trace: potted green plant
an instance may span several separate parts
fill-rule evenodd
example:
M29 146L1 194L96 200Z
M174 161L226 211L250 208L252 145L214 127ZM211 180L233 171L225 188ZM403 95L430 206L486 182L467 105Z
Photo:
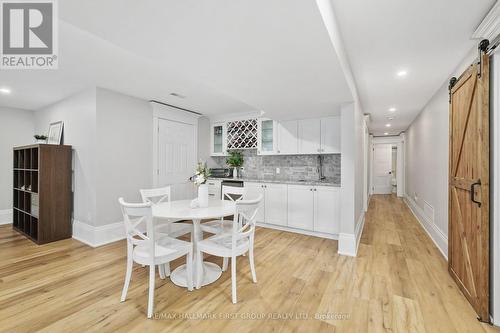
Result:
M243 156L241 152L233 150L234 151L228 151L229 155L229 156L226 160L227 165L232 168L233 168L233 178L237 178L238 176L238 168L242 166L244 161Z
M38 135L34 135L35 140L36 138L36 143L40 143L42 144L46 143L47 138L48 137L44 135L40 135L36 134Z

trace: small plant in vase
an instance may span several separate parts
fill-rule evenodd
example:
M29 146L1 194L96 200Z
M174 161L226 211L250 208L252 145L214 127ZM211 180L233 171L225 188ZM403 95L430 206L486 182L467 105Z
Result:
M36 143L40 143L42 144L46 143L47 137L48 136L42 135L34 135L35 140L36 138Z
M227 165L232 168L233 168L233 178L237 178L238 176L238 168L242 166L244 161L243 156L240 151L228 151L229 155L229 156L226 161Z
M208 207L208 187L206 183L210 174L210 170L205 163L199 162L197 166L195 174L189 178L198 188L198 207Z

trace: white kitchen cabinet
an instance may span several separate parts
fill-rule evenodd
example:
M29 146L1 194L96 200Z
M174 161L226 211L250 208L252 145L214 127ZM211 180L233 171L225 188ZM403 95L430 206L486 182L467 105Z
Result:
M340 140L340 116L334 116L330 117L321 118L320 122L321 124L321 145L320 152L324 154L327 153L341 153Z
M221 180L208 179L207 182L208 191L209 199L221 199Z
M277 154L298 154L298 120L293 120L291 121L283 121L279 122L278 127L278 147Z
M317 117L312 119L304 119L298 121L298 152L301 154L317 154L321 152L321 121Z
M255 199L262 193L263 198L257 214L256 222L285 226L287 225L287 184L253 183L245 182L245 187L247 192L246 197L249 199Z
M289 227L307 230L313 230L314 222L314 201L313 186L293 185L288 185L288 225Z
M246 189L246 198L250 199L256 199L259 195L263 196L259 209L257 213L256 220L258 222L264 223L265 221L265 191L264 184L259 183L245 182L244 181L244 186Z
M340 188L335 187L317 186L313 189L314 197L314 231L319 232L333 234L338 234L340 227Z
M217 123L212 123L211 126L210 136L211 144L211 156L226 156L227 144L226 124L222 122Z
M265 192L265 223L276 225L287 226L287 184L263 184Z
M258 118L258 131L257 137L258 141L257 144L257 155L269 155L276 154L278 149L277 136L277 122L271 119L263 118Z
M321 233L332 234L338 234L340 223L340 188L335 187L323 186L288 185L288 226L299 229Z

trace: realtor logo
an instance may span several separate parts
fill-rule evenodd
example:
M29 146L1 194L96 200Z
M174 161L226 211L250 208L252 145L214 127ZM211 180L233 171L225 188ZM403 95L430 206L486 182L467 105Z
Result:
M57 21L56 0L30 0L26 1L14 0L0 0L1 34L0 32L1 44L1 56L0 69L56 69L58 61L57 50Z

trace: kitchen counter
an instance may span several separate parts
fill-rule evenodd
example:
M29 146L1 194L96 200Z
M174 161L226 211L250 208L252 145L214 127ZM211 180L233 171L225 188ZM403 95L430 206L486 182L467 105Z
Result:
M249 177L237 178L219 178L209 177L210 180L224 180L233 181L233 180L246 182L269 183L289 184L294 185L298 185L321 186L327 186L340 187L340 184L333 181L333 179L326 179L322 181L316 180L287 180L272 178L253 178Z

